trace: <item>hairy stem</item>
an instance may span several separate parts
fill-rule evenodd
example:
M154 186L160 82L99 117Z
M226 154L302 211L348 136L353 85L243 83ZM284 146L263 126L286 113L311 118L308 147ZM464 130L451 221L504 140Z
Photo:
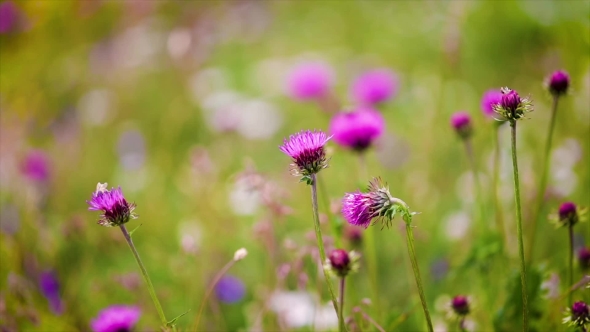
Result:
M167 322L163 309L158 299L154 288L147 271L134 245L130 235L126 228L124 224L119 226L124 236L127 243L133 254L136 261L140 268L141 273L148 288L148 291L157 311L163 327L166 328Z
M559 97L557 96L553 96L552 110L548 133L546 141L542 165L542 171L536 201L537 205L535 211L533 212L532 225L529 247L528 248L528 257L532 262L532 258L536 237L538 221L540 215L543 208L545 193L547 185L547 174L549 170L549 159L551 150L552 140L556 116Z
M519 178L518 166L516 150L516 120L510 120L511 132L511 145L514 177L514 185L516 209L518 243L520 260L521 280L522 295L523 307L523 331L528 331L528 307L527 292L526 267L524 253L522 222L522 217L520 197Z
M202 314L203 311L208 299L219 281L235 263L236 261L232 259L218 272L209 286L201 303L194 325L192 330L198 330L199 325Z
M326 256L321 231L319 220L319 214L317 194L317 178L316 174L312 174L311 176L312 184L311 182L312 205L316 238L318 245L319 252L321 261L321 267L326 262ZM329 277L324 268L322 268L323 272L328 288L334 308L338 315L338 307L337 302L331 282Z
M421 278L418 264L416 256L414 244L414 240L411 223L411 220L406 221L406 226L407 240L408 250L414 273L415 279L418 289L421 302L426 320L427 321L428 329L431 332L433 331L433 327L430 316L424 292Z

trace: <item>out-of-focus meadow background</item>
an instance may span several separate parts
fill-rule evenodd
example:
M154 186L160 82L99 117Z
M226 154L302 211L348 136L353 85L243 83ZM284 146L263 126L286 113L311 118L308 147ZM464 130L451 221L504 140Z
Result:
M334 74L333 95L343 108L355 106L349 92L352 79L369 69L388 68L399 80L397 95L377 107L385 119L387 132L366 155L369 176L380 176L389 183L392 194L405 200L419 215L415 217L416 249L435 326L443 330L448 322L444 307L450 296L466 293L475 302L469 322L476 331L520 329L520 295L508 125L500 127L501 165L499 189L507 236L505 248L494 223L492 172L494 124L482 114L479 103L485 90L507 86L533 98L534 112L518 124L518 150L527 245L550 115L551 99L542 82L553 70L564 69L571 75L571 92L559 101L544 214L548 215L565 200L590 207L590 21L589 1L35 1L0 1L0 259L0 323L3 331L60 331L89 330L89 323L101 309L113 304L137 305L143 310L136 331L157 331L159 320L132 256L119 229L97 226L98 213L87 211L87 202L99 181L121 187L127 199L136 203L139 219L129 222L128 229L140 226L133 236L169 319L190 310L178 323L179 330L190 329L210 280L241 246L250 253L228 272L242 281L246 293L232 304L213 294L200 327L209 330L335 330L337 326L321 276L308 253L316 256L309 188L289 173L290 159L277 149L285 137L302 129L328 129L330 117L317 103L294 100L286 91L288 73L299 63L316 60L330 65ZM387 330L414 331L425 328L406 249L404 230L396 222L392 228L371 227L377 245L379 298L372 295L364 255L359 273L350 276L345 312L368 330L375 329L351 310L359 306ZM567 232L542 219L540 225L530 276L533 325L540 331L567 329L561 322L567 275ZM319 199L328 246L336 237L327 220L342 222L337 205L344 193L364 188L369 179L360 177L356 154L329 142L330 167L320 173L324 187ZM485 217L479 225L474 222L474 190L464 146L448 122L452 112L467 110L474 123L473 147L482 182ZM41 291L40 281L48 271L58 280L57 301ZM589 223L576 226L576 248L590 244ZM341 246L364 253L362 238L358 244L344 226ZM574 298L590 300L587 290L576 292ZM361 304L362 298L371 298L371 305ZM584 275L576 266L576 281Z

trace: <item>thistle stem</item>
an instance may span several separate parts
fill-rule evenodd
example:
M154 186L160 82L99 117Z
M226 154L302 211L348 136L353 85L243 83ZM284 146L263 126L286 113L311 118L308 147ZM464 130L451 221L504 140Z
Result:
M430 316L424 292L418 264L417 262L414 244L414 240L411 223L411 219L406 222L406 226L407 240L408 250L414 273L416 282L418 289L421 302L426 320L427 321L428 329L431 332L433 331L433 327Z
M537 195L537 207L533 214L531 235L528 250L528 256L531 261L534 248L534 244L536 239L537 228L539 216L543 208L544 198L547 185L547 174L549 170L549 159L551 150L552 140L556 116L559 97L557 96L553 96L552 110L548 134L546 141L542 165L542 170L539 187Z
M162 307L158 299L154 288L147 271L134 245L130 235L127 230L124 224L119 226L124 236L127 243L133 254L136 261L140 268L141 273L148 288L148 291L155 306L157 311L163 327L166 328L167 326L167 321Z
M521 281L523 308L523 331L528 331L528 307L527 292L526 269L524 253L522 222L522 217L520 197L519 178L516 148L516 120L510 120L511 132L511 145L513 166L514 178L515 202L516 204L517 230L519 253L520 259Z
M235 264L236 260L232 259L218 272L209 286L202 301L194 324L193 330L197 330L199 326L201 316L208 299L219 281L231 267Z
M340 279L340 283L339 304L339 316L338 314L339 320L339 331L341 332L345 332L344 318L343 313L344 304L345 284L345 277L341 277Z
M573 225L569 225L569 245L570 243L568 256L569 262L569 283L568 287L572 287L574 283L573 261L574 243L574 238ZM568 292L568 305L571 305L572 301L572 292Z
M322 266L326 260L326 256L321 231L319 220L319 214L317 194L317 178L316 174L311 175L312 184L311 182L312 205L316 238L318 243L318 246L321 262L320 266ZM331 282L329 277L324 268L322 268L324 277L326 281L333 305L336 312L338 315L338 307L337 302Z
M493 197L493 201L495 209L495 219L497 228L503 243L506 239L505 230L503 219L502 210L501 204L499 198L499 182L500 160L500 153L499 130L499 126L495 125L497 126L493 126L494 134L493 132L494 140L494 150L493 173L493 184L494 188Z

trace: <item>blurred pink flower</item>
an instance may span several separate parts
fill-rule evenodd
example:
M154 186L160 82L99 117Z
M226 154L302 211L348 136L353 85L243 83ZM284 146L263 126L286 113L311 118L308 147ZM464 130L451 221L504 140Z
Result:
M309 100L321 98L328 93L333 83L333 73L331 68L326 64L319 62L307 62L299 65L294 68L289 75L287 81L287 91L291 97L300 100Z
M388 100L396 95L398 88L398 80L394 73L388 69L375 69L364 73L354 80L351 90L351 95L356 102L366 105L374 105Z

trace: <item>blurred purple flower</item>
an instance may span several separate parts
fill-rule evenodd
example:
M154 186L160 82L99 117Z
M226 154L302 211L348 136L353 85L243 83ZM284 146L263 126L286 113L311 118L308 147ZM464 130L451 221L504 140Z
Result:
M299 65L294 68L289 75L287 81L287 87L289 95L294 98L300 100L310 100L322 97L328 93L331 88L333 81L333 76L332 69L326 64L319 62L307 62Z
M363 151L367 148L377 139L381 136L385 128L385 121L380 113L370 108L362 107L350 112L342 112L335 115L330 122L330 132L333 136L335 141L342 146L358 151Z
M590 269L590 248L586 247L583 247L578 250L578 261L580 266L583 270L587 270Z
M40 274L39 281L39 285L42 293L48 301L51 311L55 314L60 316L63 312L63 307L60 295L60 285L56 275L53 271L46 271Z
M33 181L39 182L43 182L49 179L50 173L49 158L46 153L41 150L31 150L26 156L22 164L22 171L26 177Z
M364 73L355 79L351 89L351 93L354 100L359 103L365 105L374 105L385 101L395 96L398 88L398 82L394 73L387 69L376 69Z
M226 275L221 278L215 287L215 291L217 296L221 302L229 304L239 302L244 297L245 293L245 287L242 281L235 277L230 275Z
M546 86L549 90L554 96L558 96L567 93L569 87L570 81L569 75L565 71L559 70L553 73L547 80Z
M284 140L283 145L279 147L281 151L289 156L293 159L292 170L293 174L307 176L317 173L322 169L327 167L327 163L324 146L331 137L328 137L323 131L315 131L303 130L295 134Z
M494 105L499 104L502 98L502 92L498 89L491 89L486 91L483 96L481 102L481 109L484 114L485 115L490 118L494 118L496 114L494 110Z
M130 332L140 318L141 312L139 308L133 306L113 305L102 310L95 319L92 320L91 327L94 332Z
M470 115L467 112L461 111L454 113L451 117L451 124L457 133L461 138L465 139L471 136L472 132L471 119Z
M468 297L459 295L458 295L453 298L451 302L451 306L453 310L457 315L462 316L466 315L470 312L469 305L469 301Z
M103 211L104 213L98 223L99 224L106 227L120 226L126 223L131 219L136 219L137 217L134 213L135 204L129 204L124 197L120 187L111 189L110 191L106 189L107 184L98 183L96 191L92 195L91 200L86 202L90 205L89 210L94 211Z
M0 34L2 34L10 32L16 24L18 15L18 9L15 4L11 1L7 1L0 3Z

